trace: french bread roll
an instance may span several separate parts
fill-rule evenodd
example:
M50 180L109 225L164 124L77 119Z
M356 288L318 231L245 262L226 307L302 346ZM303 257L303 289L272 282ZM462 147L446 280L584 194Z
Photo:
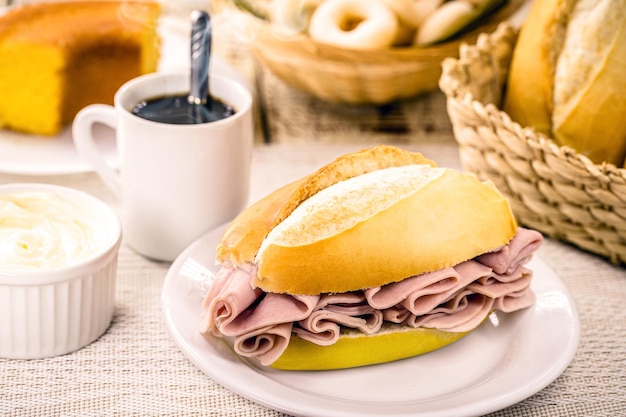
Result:
M216 250L216 262L225 265L241 265L247 262L253 262L255 256L261 243L274 224L275 219L282 209L288 199L297 189L304 180L299 180L284 186L247 208L238 216L237 221L230 224L224 233Z
M341 181L369 172L385 168L413 164L425 164L435 167L435 163L417 152L409 152L392 146L381 145L341 156L318 170L307 177L282 187L249 207L238 216L237 221L232 222L224 233L216 250L216 261L220 264L229 264L240 265L246 262L252 263L263 240L270 230L285 219L299 204L321 190Z
M251 206L233 221L218 244L216 259L223 265L204 300L199 328L202 334L223 337L237 354L255 359L262 365L284 370L311 370L338 369L382 363L423 354L449 345L473 331L495 309L513 311L531 305L534 299L529 286L529 271L522 267L535 249L519 240L520 232L507 201L491 184L478 181L475 177L439 167L421 155L385 145L341 157L309 176L279 189ZM507 277L503 282L507 296L487 296L467 287L468 283L480 287L490 282L491 269ZM423 294L413 301L421 312L407 310L400 304L418 294ZM540 242L540 233L528 231L535 243ZM501 261L480 260L484 255ZM508 296L514 305L503 301Z
M410 276L449 267L506 244L515 234L517 225L507 200L492 186L479 181L473 176L448 169L431 167L427 165L409 165L405 167L388 168L361 175L324 189L303 202L293 213L271 231L262 243L256 258L259 271L252 284L268 292L298 294L318 294L322 292L347 292L396 282Z
M607 162L622 166L626 152L626 124L622 120L626 107L626 72L624 68L626 57L626 3L621 0L544 0L533 2L526 21L522 26L511 63L504 109L514 120L524 126L530 126L551 137L560 145L568 145L597 163Z

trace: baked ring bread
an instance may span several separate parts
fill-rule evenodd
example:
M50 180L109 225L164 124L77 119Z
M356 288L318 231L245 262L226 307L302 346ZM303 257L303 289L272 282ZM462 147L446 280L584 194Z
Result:
M380 1L342 0L326 0L317 7L310 20L309 33L312 39L318 42L343 48L369 50L387 48L391 46L398 35L399 23L394 13Z

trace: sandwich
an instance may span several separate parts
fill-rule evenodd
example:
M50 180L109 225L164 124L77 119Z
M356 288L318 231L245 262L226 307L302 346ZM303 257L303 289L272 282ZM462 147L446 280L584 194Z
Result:
M246 209L228 226L216 248L216 260L221 267L203 301L199 330L203 335L223 338L237 354L265 366L283 370L318 370L347 368L384 363L431 352L457 341L478 327L495 311L509 313L534 305L535 297L531 288L532 272L525 266L542 243L542 234L518 226L507 201L494 186L471 175L440 167L420 154L388 146L378 146L341 157L305 178L282 187Z

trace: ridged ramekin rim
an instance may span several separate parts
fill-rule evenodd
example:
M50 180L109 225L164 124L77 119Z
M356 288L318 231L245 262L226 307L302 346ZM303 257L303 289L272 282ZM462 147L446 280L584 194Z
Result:
M119 218L112 208L103 201L92 195L74 188L50 184L32 182L34 183L13 183L0 185L0 195L7 194L11 192L30 191L54 191L68 195L74 195L92 202L101 209L107 219L108 227L112 228L112 238L96 252L91 256L74 264L57 269L34 271L0 271L0 286L24 286L45 285L72 280L92 273L109 264L116 256L122 241L122 226Z

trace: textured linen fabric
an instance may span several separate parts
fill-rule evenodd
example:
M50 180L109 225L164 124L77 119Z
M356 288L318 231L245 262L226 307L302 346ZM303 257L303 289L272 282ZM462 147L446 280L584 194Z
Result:
M0 416L281 416L282 414L252 402L221 386L193 365L174 344L165 325L160 305L161 286L171 264L148 261L123 244L119 256L116 307L112 325L101 338L79 351L59 357L37 360L18 360L0 359ZM626 297L626 270L568 245L547 239L538 255L551 266L568 287L574 297L581 319L581 343L573 362L554 383L522 402L491 415L504 417L531 416L626 416L626 313L623 308ZM252 165L252 187L250 201L254 201L282 184L311 172L339 155L363 148L370 144L339 142L334 144L316 143L256 145ZM119 210L118 204L94 173L47 176L0 174L0 183L23 182L44 182L73 187L95 195ZM454 142L449 140L425 141L401 146L422 152L443 166L458 167L458 156Z

